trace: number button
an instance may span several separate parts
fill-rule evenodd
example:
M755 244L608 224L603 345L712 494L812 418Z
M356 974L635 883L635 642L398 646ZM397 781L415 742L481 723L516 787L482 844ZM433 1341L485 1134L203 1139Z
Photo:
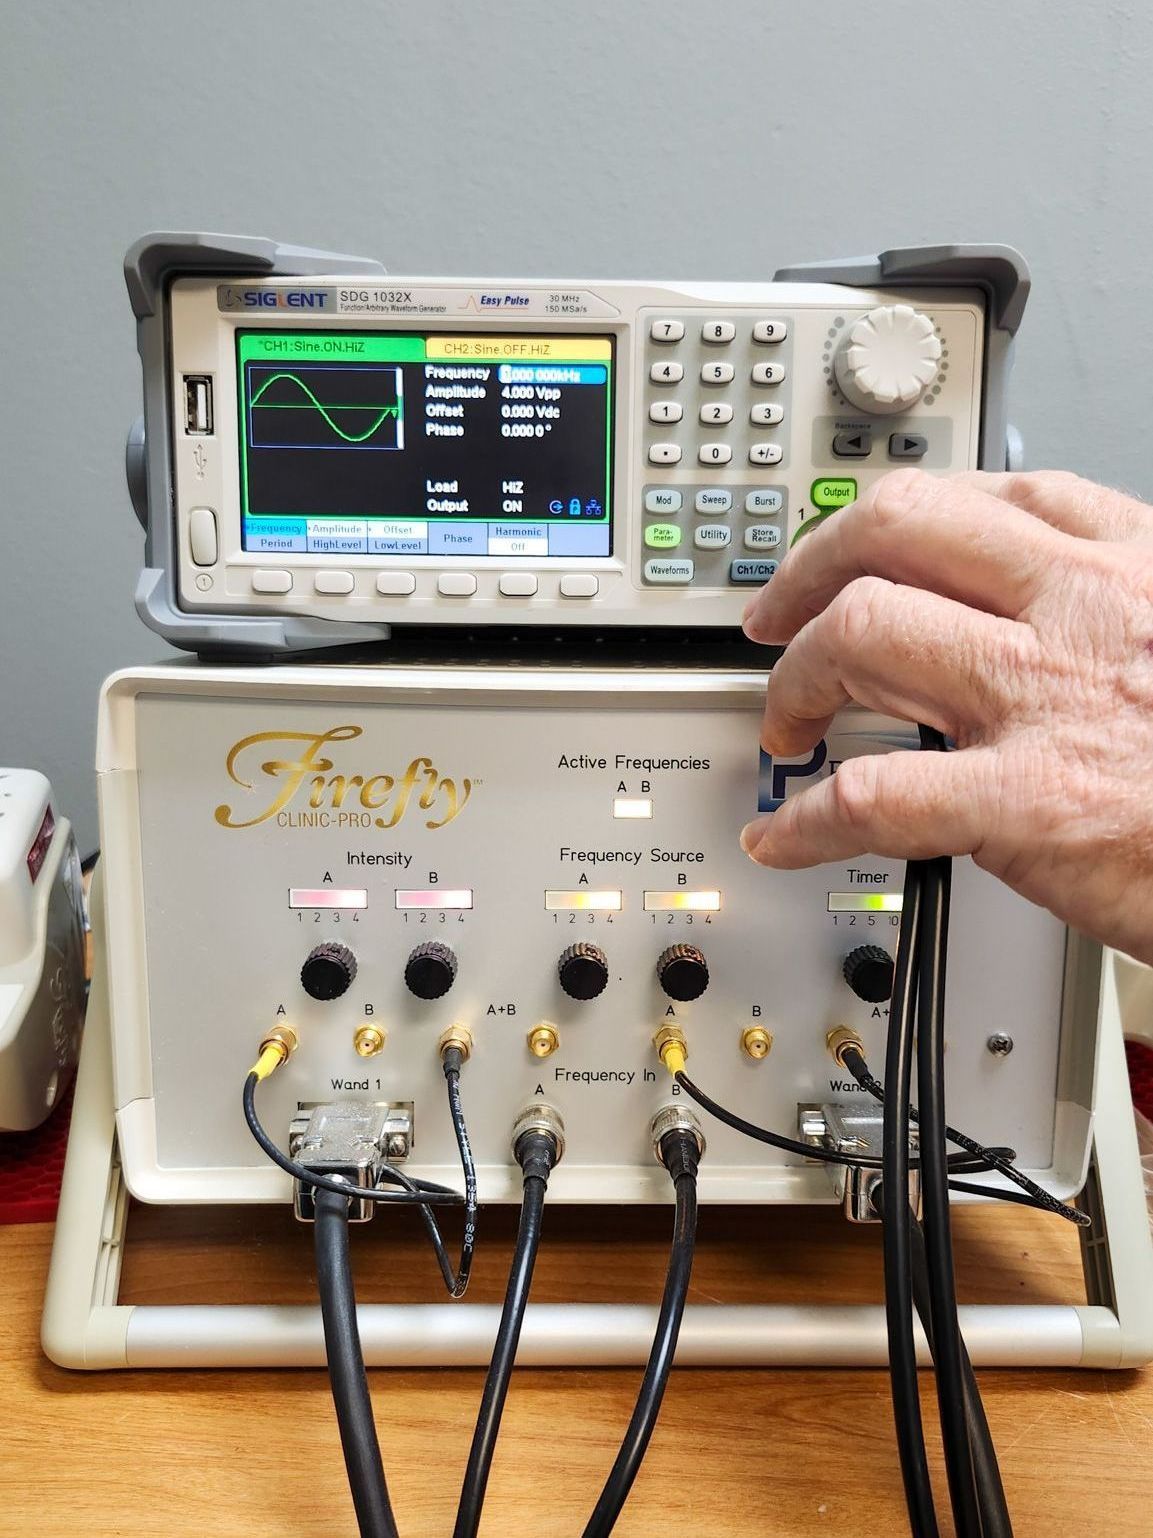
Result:
M732 405L722 402L702 404L699 411L699 420L706 425L719 425L726 424L732 421L734 413Z
M779 425L784 419L784 408L780 403L771 403L754 405L750 411L750 420L752 424L760 426L770 426Z
M685 330L683 322L673 319L660 318L652 321L650 327L650 337L654 342L663 343L674 343L683 339Z
M701 337L704 342L714 344L725 344L731 342L735 336L735 326L732 322L724 321L706 322L702 327Z
M785 370L782 365L771 363L760 363L753 366L751 375L753 384L764 385L779 385L785 378Z
M729 463L732 457L732 449L730 445L723 443L713 443L700 446L698 453L699 462L704 465L716 465Z
M652 363L650 370L650 379L657 384L672 384L680 382L683 378L684 372L683 366L679 362L668 361Z
M669 400L653 402L649 408L649 419L656 423L671 423L681 421L683 414L683 406L678 402Z
M787 323L782 320L765 320L755 323L753 330L753 341L764 344L773 344L782 342L787 337Z
M654 443L648 449L648 461L654 465L673 465L680 462L682 455L682 451L679 445L671 443Z
M779 443L767 442L759 442L752 445L749 450L749 462L754 465L774 465L781 462L783 455L783 447Z
M711 363L702 365L700 375L702 383L713 385L720 385L732 382L735 372L733 365L728 363Z

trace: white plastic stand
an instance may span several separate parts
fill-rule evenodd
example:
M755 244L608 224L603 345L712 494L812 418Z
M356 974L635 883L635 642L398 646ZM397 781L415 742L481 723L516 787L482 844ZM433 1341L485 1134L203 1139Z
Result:
M43 1350L58 1365L79 1369L163 1367L322 1366L325 1361L319 1308L266 1305L125 1306L117 1303L128 1200L117 1157L111 1063L111 1031L102 946L98 945L42 1326ZM1084 1199L1095 1223L1083 1246L1088 1305L975 1305L960 1310L967 1347L976 1366L1135 1367L1153 1361L1153 1254L1126 1071L1116 970L1111 963L1103 969L1092 1165ZM690 1306L686 1311L676 1359L682 1366L880 1366L886 1362L885 1323L881 1306ZM361 1305L358 1322L369 1365L412 1366L486 1365L500 1312L489 1305ZM548 1305L528 1308L518 1359L523 1366L641 1365L647 1357L657 1310L631 1305Z

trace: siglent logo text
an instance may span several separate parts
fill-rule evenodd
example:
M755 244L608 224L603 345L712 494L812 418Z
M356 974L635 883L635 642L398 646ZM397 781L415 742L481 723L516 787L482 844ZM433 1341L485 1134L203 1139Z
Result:
M326 290L241 289L230 287L224 290L223 299L226 306L263 309L322 310L327 308L330 295Z
M225 764L231 780L252 796L256 808L223 804L214 809L215 822L228 829L251 828L275 819L278 826L302 828L331 826L393 828L414 808L430 830L451 824L469 800L473 781L442 775L430 757L414 757L401 772L337 773L334 749L362 737L364 728L345 724L321 733L264 731L241 739L230 748Z

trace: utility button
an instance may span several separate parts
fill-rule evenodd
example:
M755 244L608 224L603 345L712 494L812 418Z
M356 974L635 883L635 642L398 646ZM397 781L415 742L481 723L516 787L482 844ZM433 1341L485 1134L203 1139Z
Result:
M852 478L822 478L813 482L810 493L813 506L823 511L845 507L857 499L857 481Z
M872 434L867 428L848 432L838 432L833 436L832 451L836 457L866 458L872 451Z
M928 451L928 440L924 435L905 433L895 433L890 436L888 448L890 458L908 460L920 460Z
M761 585L768 581L778 568L779 563L775 560L755 559L739 559L731 562L730 569L730 582L734 584L754 584Z
M644 568L644 578L646 582L656 585L685 585L692 581L694 573L694 562L689 559L664 559L654 558L646 561Z
M694 542L695 546L702 549L723 548L731 542L731 530L725 524L703 524L696 527L694 533Z
M679 546L681 539L681 529L674 524L653 524L646 527L644 533L644 542L647 547L657 549L671 549Z

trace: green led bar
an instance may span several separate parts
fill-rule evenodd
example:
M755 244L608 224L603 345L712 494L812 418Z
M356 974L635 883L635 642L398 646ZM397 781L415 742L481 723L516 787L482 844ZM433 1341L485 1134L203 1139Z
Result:
M855 892L847 893L829 892L828 896L827 911L831 913L885 913L898 914L902 912L903 904L903 894L899 892Z

